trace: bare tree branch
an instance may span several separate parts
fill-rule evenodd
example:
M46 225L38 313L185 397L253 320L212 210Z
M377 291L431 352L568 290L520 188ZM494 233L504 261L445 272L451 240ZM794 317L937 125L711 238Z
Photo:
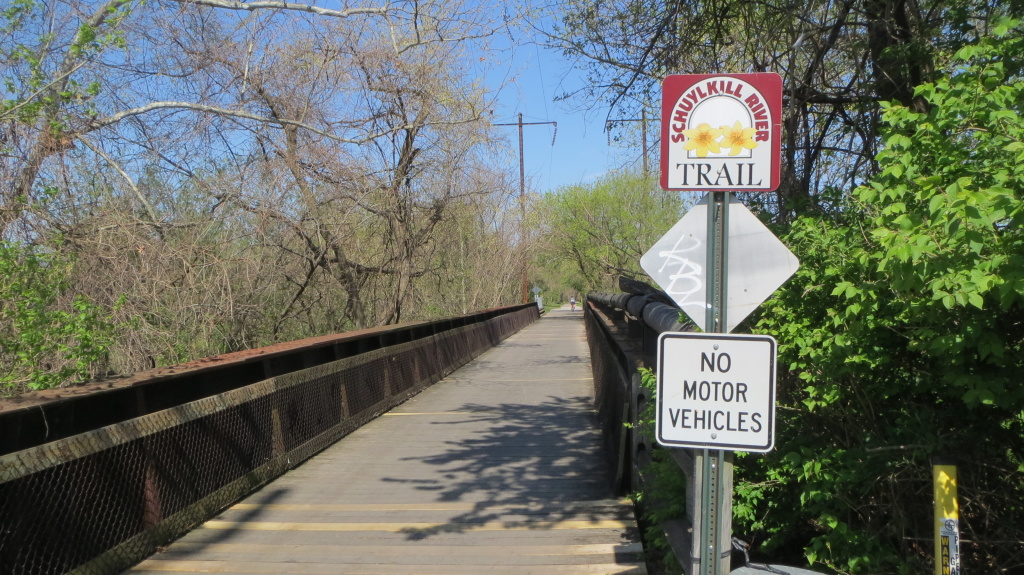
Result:
M381 16L387 14L391 7L387 3L384 7L372 8L367 7L361 8L351 8L343 10L334 10L306 4L271 0L259 0L251 2L244 2L228 0L172 0L180 4L195 5L232 10L253 11L274 9L303 12L324 16L340 18L347 18L359 15L376 15Z
M163 236L160 220L153 206L143 194L129 174L114 160L100 148L92 143L87 139L83 137L77 138L95 153L105 160L126 182L137 198L143 206L151 220L152 225L160 236Z
M304 129L342 143L361 144L380 136L372 135L359 139L343 138L301 122L284 119L277 119L241 110L232 110L224 108L191 102L171 101L163 101L161 102L152 102L136 108L122 111L107 117L91 120L88 125L89 131L112 125L130 117L148 113L153 111L171 109L201 112L224 116L251 120L264 123L293 126Z

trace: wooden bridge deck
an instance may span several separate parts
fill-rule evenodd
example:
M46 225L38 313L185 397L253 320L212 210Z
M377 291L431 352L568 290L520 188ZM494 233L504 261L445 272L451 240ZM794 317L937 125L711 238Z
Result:
M386 415L375 420L137 566L132 573L175 572L337 574L646 574L631 504L610 496L600 437L591 406L592 379L581 313L562 310L552 313Z

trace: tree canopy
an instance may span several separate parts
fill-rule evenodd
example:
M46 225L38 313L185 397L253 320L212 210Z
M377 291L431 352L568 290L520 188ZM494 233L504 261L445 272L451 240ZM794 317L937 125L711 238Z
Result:
M742 497L747 528L763 529L769 546L809 537L808 557L847 572L920 572L931 550L915 541L930 538L930 492L918 488L930 482L929 456L952 456L960 463L962 550L969 570L1011 569L1020 556L996 542L1024 537L1024 394L1019 383L1024 342L1024 284L1021 280L1024 241L1024 155L1024 78L1021 74L1024 36L1016 21L1002 21L990 39L958 49L938 80L920 85L913 93L927 104L924 112L902 105L884 105L879 174L855 190L835 218L801 217L784 237L801 258L802 266L787 290L763 310L758 327L780 340L780 364L786 366L784 448L761 461L747 460L752 468ZM781 525L804 525L808 532L799 536ZM784 500L800 503L787 509Z
M612 113L635 118L643 108L656 118L662 80L669 74L744 72L776 72L782 76L785 91L782 183L772 212L784 221L797 213L831 208L829 189L848 189L874 175L881 102L897 102L923 113L926 101L913 91L917 85L935 79L936 71L944 67L943 57L987 34L995 16L1021 13L1021 3L962 0L828 0L816 1L772 0L764 2L721 0L686 2L679 0L569 0L559 5L564 14L548 33L548 45L562 50L588 73L584 87L564 95L585 105L608 104Z
M618 291L618 276L647 277L639 265L640 258L681 216L684 203L680 195L663 192L655 179L631 172L619 172L607 175L591 183L583 183L555 190L542 198L540 209L542 243L539 257L542 267L555 275L555 270L561 270L561 281L567 290L577 293L596 291Z
M514 220L505 213L513 186L509 151L488 121L492 95L479 82L489 63L475 56L516 16L509 11L497 14L472 3L423 1L346 3L341 7L261 1L183 0L136 1L16 0L0 10L0 232L8 263L61 262L44 309L54 319L73 312L75 302L98 306L103 326L121 326L113 340L105 327L103 353L90 354L91 368L44 380L61 385L85 374L132 371L282 340L514 302L518 289L506 280L524 265ZM15 324L16 304L0 302L0 331L12 341L36 338L42 325ZM59 371L58 349L36 362ZM453 234L472 237L460 243L444 241ZM28 297L31 290L9 287Z

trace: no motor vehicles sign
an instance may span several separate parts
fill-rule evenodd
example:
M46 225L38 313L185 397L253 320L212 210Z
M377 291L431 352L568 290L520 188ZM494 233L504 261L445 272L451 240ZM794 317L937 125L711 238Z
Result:
M666 332L659 337L657 394L656 435L658 442L665 446L759 452L769 452L774 446L775 406L776 341L770 336Z

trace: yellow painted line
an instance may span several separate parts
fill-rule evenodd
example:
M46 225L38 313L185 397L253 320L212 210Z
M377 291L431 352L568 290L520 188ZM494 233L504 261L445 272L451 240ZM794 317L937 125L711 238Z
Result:
M466 503L438 503L374 504L274 504L238 503L230 508L237 510L319 511L474 511L524 511L533 512L549 510L554 513L589 511L632 505L628 499L603 502L566 504L553 509L543 504L499 504L495 505Z
M481 383L495 383L518 382L547 382L570 381L592 381L593 377L586 377L582 378L559 378L555 379L551 378L514 379L464 379L446 378L445 381L458 382L463 383L477 381Z
M413 552L417 555L426 556L453 556L458 555L472 557L507 554L511 551L517 555L534 557L595 555L612 553L627 554L642 554L643 548L641 543L607 543L572 545L524 545L512 547L505 545L435 545L417 546ZM177 541L170 547L170 551L185 552L199 551L231 553L285 553L289 552L318 553L341 555L355 553L371 553L375 556L384 556L405 555L410 553L410 546L402 545L374 545L370 548L359 545L287 544L251 543L247 544L229 543L195 543L184 541Z
M579 342L586 341L585 336L562 336L546 334L523 334L519 339L527 339L531 341L574 341Z
M242 510L258 510L262 509L284 511L425 511L470 511L477 508L471 504L329 504L270 504L240 503L231 507L231 509ZM493 509L489 507L485 509Z
M445 412L389 412L382 415L385 416L425 416L448 415L469 415L490 414L495 412L472 412L450 411Z
M631 523L619 520L599 520L595 521L577 520L555 521L529 521L469 523L329 523L317 522L248 522L211 520L202 525L200 529L223 530L287 531L356 532L368 531L398 533L413 532L507 531L540 530L625 529L632 526Z
M263 573L277 575L287 574L306 575L313 574L334 575L340 572L339 565L332 563L293 563L238 561L227 562L223 561L188 560L172 561L157 559L149 559L136 566L132 571L148 571L206 573ZM546 568L549 572L571 574L595 573L603 575L643 575L648 572L642 563L608 564L533 566L509 566L517 572L524 572L523 567L531 568L529 572L541 572ZM365 567L357 573L373 573L399 575L449 573L453 569L451 565L423 566L399 565L379 565L351 566L344 572L352 572L353 567ZM460 566L459 573L468 573L467 567L471 569L479 568L480 572L501 572L501 567L493 564Z
M541 334L539 330L538 333L530 334L523 334L515 338L517 340L527 340L531 342L587 342L587 336L564 336L556 333L554 334ZM523 343L518 341L515 343Z
M244 568L246 572L252 573L285 574L306 574L317 573L328 574L337 572L337 566L320 564L297 564L287 566L275 563L235 562L188 560L171 561L159 559L149 559L137 565L130 571L149 571L172 572L201 573L235 573Z

